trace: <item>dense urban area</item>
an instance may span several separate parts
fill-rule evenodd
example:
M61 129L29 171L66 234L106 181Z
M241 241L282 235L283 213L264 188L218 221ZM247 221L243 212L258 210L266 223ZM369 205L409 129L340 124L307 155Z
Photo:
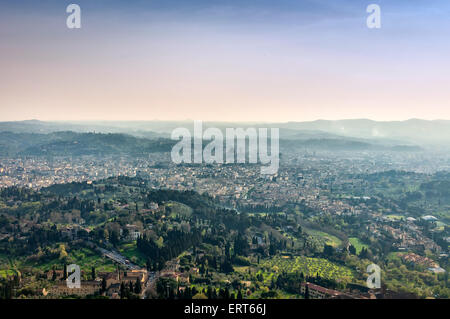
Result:
M174 164L163 139L153 140L148 147L156 147L157 151L137 153L133 150L122 152L106 148L85 152L84 133L67 143L56 142L23 151L2 145L5 151L0 157L0 298L58 298L167 299L350 298L450 298L448 253L450 241L450 156L444 150L366 149L352 145L331 151L325 147L282 147L280 167L276 175L261 175L259 164ZM82 273L81 289L72 289L67 286L69 264L80 265ZM381 267L381 288L367 288L367 269L371 263ZM120 146L122 135L89 133L89 139L105 138ZM10 141L30 138L7 132Z

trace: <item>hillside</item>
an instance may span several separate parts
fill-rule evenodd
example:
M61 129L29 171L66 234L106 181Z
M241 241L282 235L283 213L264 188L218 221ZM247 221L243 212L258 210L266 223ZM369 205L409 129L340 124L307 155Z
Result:
M0 132L0 146L1 154L5 156L67 156L127 154L136 156L156 152L168 152L171 148L174 142L164 139L152 139L137 138L130 135L118 134L85 133L65 132L59 132L46 134Z

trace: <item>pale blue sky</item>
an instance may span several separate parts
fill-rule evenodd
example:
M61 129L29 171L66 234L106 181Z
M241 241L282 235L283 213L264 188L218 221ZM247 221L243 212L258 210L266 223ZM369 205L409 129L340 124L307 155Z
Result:
M124 1L111 0L59 1L0 1L0 90L1 120L18 120L36 118L44 120L76 120L99 119L110 120L177 119L276 121L353 118L369 118L379 120L399 120L413 117L429 119L450 119L450 62L448 58L450 51L450 3L445 0L398 0L394 1L326 0L303 1L283 0L224 1L184 0ZM65 7L72 2L82 7L82 30L68 30L65 25ZM371 3L380 4L382 11L382 29L372 31L366 27L366 6Z

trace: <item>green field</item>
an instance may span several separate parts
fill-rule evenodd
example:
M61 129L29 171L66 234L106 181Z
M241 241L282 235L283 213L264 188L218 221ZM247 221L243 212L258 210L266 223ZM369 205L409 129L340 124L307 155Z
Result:
M323 243L334 247L338 247L342 245L342 241L338 238L337 237L332 235L325 232L320 231L316 230L306 229L306 232L310 235L320 239Z
M109 259L100 255L99 253L91 251L91 250L83 248L70 253L70 257L73 259L76 264L80 265L81 268L86 271L90 270L93 267L95 267L97 271L114 271L116 268L115 264Z
M128 259L132 262L142 267L144 267L146 263L146 259L145 255L141 253L138 249L136 245L136 241L122 245L119 249L119 252Z
M74 249L68 253L68 256L66 262L67 264L74 263L80 266L81 269L86 272L90 272L92 267L95 267L97 271L114 271L116 267L113 262L109 259L103 256L99 253L95 251L91 250L87 248L77 248L79 249ZM26 261L20 262L21 265L26 266L30 266L36 269L43 271L48 271L55 267L58 269L63 269L64 261L58 258L53 259L44 261Z
M174 218L178 215L184 217L190 217L192 214L193 209L184 204L177 202L172 201L170 202L165 204L166 208L170 211L169 216L169 217Z
M306 276L314 276L318 275L323 278L334 279L332 280L350 282L353 277L353 273L349 268L335 264L325 259L319 258L312 258L303 256L299 256L291 258L283 258L279 256L273 258L260 261L260 265L264 270L268 274L264 276L265 281L270 282L271 278L275 272L285 272L289 273L296 272L302 272Z
M353 237L351 238L349 238L349 240L350 244L354 246L356 250L357 254L359 254L363 248L368 248L368 245L365 244L360 241L359 238Z

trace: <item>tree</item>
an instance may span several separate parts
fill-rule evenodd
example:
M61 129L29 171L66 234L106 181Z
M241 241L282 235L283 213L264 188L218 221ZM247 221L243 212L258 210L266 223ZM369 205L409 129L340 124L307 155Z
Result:
M125 298L125 287L123 281L120 286L120 298L123 299Z
M129 283L129 291L131 294L134 290L133 284L131 280Z
M206 294L208 299L213 299L213 295L212 288L213 287L209 286L208 285L207 292Z
M109 239L109 231L105 228L103 232L103 237L107 242Z
M333 246L329 245L325 245L324 248L323 254L326 256L330 257L333 256L334 252L334 250Z
M63 280L66 280L68 276L67 275L67 265L68 264L64 263L64 269Z
M60 260L64 260L68 257L68 253L66 251L64 244L61 244L59 247L60 253L59 258Z
M104 277L103 276L101 286L101 290L102 292L106 292L107 286L106 278Z
M353 255L356 255L357 251L356 253L356 248L352 245L350 245L348 251L349 249L349 253Z
M228 287L226 287L225 290L224 295L225 299L230 299L230 293Z
M119 235L118 231L114 230L111 231L113 232L111 232L109 241L116 247L120 240L119 238Z
M225 246L225 257L228 261L230 258L230 244L227 242Z
M136 281L134 289L134 291L136 294L140 294L142 292L142 288L141 281L140 282L139 278L137 278Z
M56 270L54 266L53 268L52 277L52 281L55 281L57 277Z
M245 236L239 233L234 243L234 254L237 255L247 256L249 252L250 247Z
M226 288L222 290L222 288L219 292L219 296L222 298L220 299L229 300L230 298L230 293L228 287L226 287Z
M234 269L231 263L227 258L222 264L221 267L221 271L225 273L231 273L235 270Z
M368 255L368 250L364 247L363 247L359 255L360 258L363 259L367 259L369 254Z

